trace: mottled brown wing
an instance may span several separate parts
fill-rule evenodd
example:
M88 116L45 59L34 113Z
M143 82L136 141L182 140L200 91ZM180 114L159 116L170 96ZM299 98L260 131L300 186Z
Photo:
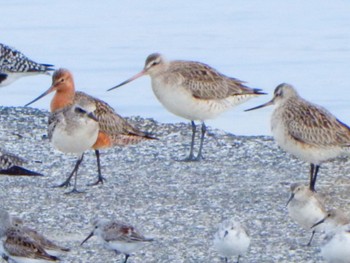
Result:
M330 112L323 108L314 104L306 103L300 104L300 100L294 107L289 107L291 110L284 112L284 118L290 120L287 124L289 133L292 137L301 142L319 147L338 146L350 146L350 128L334 117Z
M93 100L96 104L96 110L94 113L98 119L100 131L105 133L109 135L112 139L115 144L125 145L127 141L146 139L150 139L152 138L145 133L135 128L126 121L126 120L116 113L114 109L105 102L86 94L82 92L76 92L75 99L79 101L81 98Z
M172 78L182 83L176 83L186 86L191 92L194 97L201 99L224 99L230 96L245 94L258 94L258 90L249 88L243 85L243 81L233 78L228 77L220 73L216 70L209 66L203 63L186 61L174 61L171 66L171 70L170 71L173 76Z
M145 240L144 236L139 233L133 226L129 225L119 222L112 222L106 230L105 228L104 238L107 242L109 241L113 241L117 240L127 242L140 242L145 241Z
M59 259L54 256L48 254L34 241L30 237L19 231L10 229L7 234L7 238L4 243L4 247L10 255L18 257L23 257L37 259L44 259L50 261L55 261Z

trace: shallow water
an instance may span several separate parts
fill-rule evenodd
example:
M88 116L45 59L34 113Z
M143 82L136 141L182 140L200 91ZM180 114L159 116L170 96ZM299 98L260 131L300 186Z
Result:
M66 0L51 2L39 0L32 1L7 1L2 3L0 21L1 42L15 47L31 58L39 62L54 64L58 67L65 67L73 71L77 88L108 102L123 116L140 115L144 117L152 117L161 122L171 122L186 121L167 112L156 99L152 92L149 78L145 77L117 90L107 93L107 89L117 84L141 70L147 55L155 51L163 53L168 59L181 59L201 61L209 64L223 73L247 81L249 86L261 88L270 94L250 101L208 122L209 125L237 134L249 135L270 134L269 121L272 108L246 113L242 110L262 103L270 99L275 86L282 82L294 84L302 96L329 109L340 119L350 125L349 101L350 97L349 85L350 81L350 2L345 0L325 1L279 1L275 0L259 1L230 0L222 1L129 1L119 2L110 0L101 2L71 1ZM24 105L49 87L51 83L50 77L38 76L19 80L10 86L0 89L0 104L10 106ZM32 106L47 109L51 95Z

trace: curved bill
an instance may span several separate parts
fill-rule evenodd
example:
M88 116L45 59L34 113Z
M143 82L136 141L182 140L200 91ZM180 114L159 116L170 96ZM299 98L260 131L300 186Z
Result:
M53 91L53 87L51 86L49 89L39 96L30 102L23 106L26 107L32 104L42 98L48 94Z
M292 193L286 204L287 207L290 202L294 197L294 193Z
M311 225L311 229L317 226L322 223L325 223L323 222L327 219L325 218L321 220L316 223L312 226Z
M245 110L244 110L245 112L248 111L254 110L268 106L273 105L274 103L274 99L270 100L270 101L266 103L252 108Z
M91 238L94 234L95 233L91 232L86 239L84 239L80 245L80 246L84 244L87 240Z
M142 71L132 77L125 81L121 83L116 86L109 89L106 91L110 91L117 88L122 86L142 76L146 74L146 72L147 71L143 70Z

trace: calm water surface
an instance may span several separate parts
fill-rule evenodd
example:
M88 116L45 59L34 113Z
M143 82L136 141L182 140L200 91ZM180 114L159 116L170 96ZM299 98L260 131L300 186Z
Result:
M195 1L72 1L68 0L54 1L35 0L33 1L2 1L1 6L2 14L0 18L0 42L16 47L34 60L68 68L75 74L76 88L107 101L123 116L141 115L143 117L152 117L161 122L173 122L186 121L167 112L154 97L148 76L112 92L106 90L138 72L142 69L146 56L155 51L165 54L168 59L196 60L209 64L223 73L246 81L249 86L264 89L269 95L252 100L207 123L213 127L222 129L237 134L249 135L270 134L269 120L273 107L247 113L242 110L270 100L274 89L281 81L293 84L302 96L329 109L340 119L350 125L350 0L337 0L331 1L319 0L301 1L257 0ZM12 85L0 89L0 105L21 106L28 102L48 88L52 78L44 76L20 79ZM51 95L32 106L48 110Z

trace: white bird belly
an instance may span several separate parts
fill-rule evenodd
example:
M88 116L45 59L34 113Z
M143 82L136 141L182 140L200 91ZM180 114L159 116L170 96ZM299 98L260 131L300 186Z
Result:
M54 146L59 150L66 153L81 153L88 149L90 149L97 140L98 132L98 125L94 125L90 127L84 127L80 129L74 129L74 131L61 130L57 129L53 132L52 138L51 140Z
M276 120L272 115L271 124L271 129L275 140L280 147L287 152L307 162L319 165L320 164L325 161L336 158L338 156L342 153L342 149L339 147L319 147L298 141L289 135L287 129L288 128L284 126L283 121Z
M111 241L113 242L108 242L108 244L109 248L113 249L125 254L129 254L142 248L145 244L144 242L131 242L115 241Z
M198 99L192 96L192 95L186 88L175 85L165 84L152 79L152 88L154 93L157 98L166 109L172 113L176 115L184 118L190 120L198 120L203 121L207 119L212 119L216 117L221 113L231 108L244 102L253 97L252 95L233 96L223 99Z

